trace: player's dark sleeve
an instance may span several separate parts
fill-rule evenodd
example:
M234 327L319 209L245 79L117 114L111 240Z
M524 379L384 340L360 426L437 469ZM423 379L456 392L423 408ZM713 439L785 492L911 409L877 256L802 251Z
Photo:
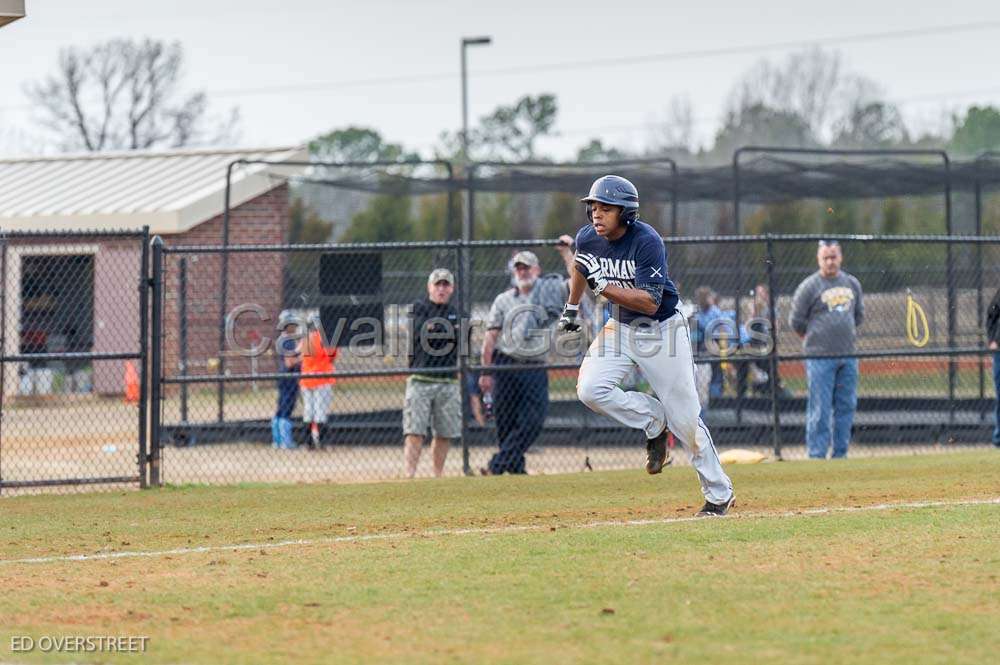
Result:
M578 230L575 237L575 241L576 251L589 251L586 247L592 239L596 237L596 233L591 225L585 225Z
M650 286L658 286L661 291L667 283L667 270L665 249L661 239L653 235L647 235L640 238L636 253L636 268L635 283L638 288L644 288Z
M638 288L648 293L653 299L657 307L661 304L664 291L662 286L655 284L646 284L642 285L637 285Z

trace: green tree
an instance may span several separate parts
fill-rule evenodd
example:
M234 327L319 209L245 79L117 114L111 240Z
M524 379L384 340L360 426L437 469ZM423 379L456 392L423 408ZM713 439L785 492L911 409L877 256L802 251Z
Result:
M340 240L347 242L389 242L413 240L415 233L410 215L412 203L407 180L398 176L411 174L417 165L409 164L401 167L336 167L322 168L317 171L317 179L343 177L349 176L376 186L376 195L370 197L365 193L349 188L342 188L337 191L338 209L346 210L345 216L352 213L348 227ZM386 141L378 131L364 127L350 126L333 130L315 138L309 144L310 156L314 161L333 162L349 162L361 164L377 162L413 162L419 160L419 155L408 151L400 144Z
M600 139L591 139L591 141L578 149L576 160L578 162L585 163L619 161L627 159L626 153L613 147L606 147Z
M909 142L909 135L898 108L884 102L877 101L854 106L838 124L832 146L839 148L886 148Z
M288 244L307 244L328 242L334 225L321 219L316 212L299 199L294 199L290 209L290 220L288 238Z
M449 196L445 194L438 194L419 198L417 215L414 224L414 239L421 241L455 240L460 237L460 228L462 209L460 196L452 196L452 213L451 217L453 228L448 228L449 217L448 212Z
M311 294L316 290L316 278L319 268L319 253L302 251L287 253L284 271L284 291L283 298L285 307L297 307L311 300ZM289 244L311 244L328 242L332 231L332 223L324 221L312 209L299 199L294 199L291 206L288 239Z
M742 232L751 235L770 233L779 233L788 234L817 232L814 221L801 200L764 204L742 220L743 224Z
M412 197L400 195L380 194L373 197L368 207L355 215L345 233L343 238L344 242L401 242L414 240L414 227L410 214Z
M746 145L760 145L784 147L811 147L820 145L806 120L792 111L777 109L758 104L728 113L723 126L716 135L712 154L729 159L737 148Z
M579 203L579 196L566 193L555 193L550 198L549 205L541 227L541 236L546 239L552 239L564 234L574 235L581 226L585 223L584 210L583 204Z
M550 134L555 124L558 112L558 104L555 96L551 94L542 94L537 96L525 95L511 105L501 105L488 115L481 118L478 128L470 131L470 154L499 160L514 161L534 160L538 158L536 143L539 138Z
M516 212L514 197L510 194L504 193L485 195L479 194L476 199L475 240L502 240L514 238L513 222Z
M1000 110L992 106L981 107L973 106L966 113L963 119L954 118L955 128L949 146L950 150L963 155L974 155L984 151L1000 149Z
M847 234L870 233L874 232L870 218L863 218L861 208L857 199L835 199L826 202L826 208L819 231L820 233L839 234Z
M906 233L905 228L905 215L902 201L898 198L892 198L884 200L882 208L882 215L883 219L881 233L887 235L900 235Z
M310 157L315 161L342 162L412 161L420 158L416 153L409 152L400 144L387 142L378 131L363 127L352 126L333 130L317 137L309 142Z

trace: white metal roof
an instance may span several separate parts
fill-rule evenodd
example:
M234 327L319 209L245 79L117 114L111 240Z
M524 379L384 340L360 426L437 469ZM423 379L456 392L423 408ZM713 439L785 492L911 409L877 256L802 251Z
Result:
M0 159L0 231L33 230L57 231L139 229L147 224L155 235L181 233L223 212L226 166L235 160L302 161L309 157L304 149L284 147L271 149L214 150L206 149L159 152L140 151ZM236 206L270 190L290 176L304 171L303 167L279 167L257 164L234 166L231 191L231 207Z
M25 16L25 5L24 0L0 0L0 26L7 24Z

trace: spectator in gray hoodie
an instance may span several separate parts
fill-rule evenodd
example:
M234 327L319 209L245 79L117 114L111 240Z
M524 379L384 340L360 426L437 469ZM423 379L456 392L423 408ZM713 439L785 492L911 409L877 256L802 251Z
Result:
M863 322L864 309L861 285L855 277L841 270L842 250L837 241L820 241L817 254L819 270L804 280L794 292L790 321L792 328L804 341L804 353L831 356L806 360L808 383L808 399L806 433L807 452L810 458L826 458L832 438L834 459L846 457L857 403L858 359L853 357L857 326Z

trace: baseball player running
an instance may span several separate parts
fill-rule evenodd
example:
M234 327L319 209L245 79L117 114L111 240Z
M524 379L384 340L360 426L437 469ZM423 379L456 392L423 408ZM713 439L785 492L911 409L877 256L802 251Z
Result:
M638 191L632 183L620 176L608 175L595 180L585 201L590 224L580 229L576 237L576 271L571 279L569 298L558 326L561 331L579 331L578 308L586 286L612 303L613 316L592 343L580 369L577 390L580 400L594 411L611 417L625 425L644 430L647 438L647 473L658 474L668 462L666 444L669 431L688 448L706 501L698 516L724 516L734 503L733 484L722 467L708 428L700 419L689 330L681 314L676 311L678 293L668 275L664 243L654 228L638 219ZM657 395L622 391L620 381L634 366L638 366Z

